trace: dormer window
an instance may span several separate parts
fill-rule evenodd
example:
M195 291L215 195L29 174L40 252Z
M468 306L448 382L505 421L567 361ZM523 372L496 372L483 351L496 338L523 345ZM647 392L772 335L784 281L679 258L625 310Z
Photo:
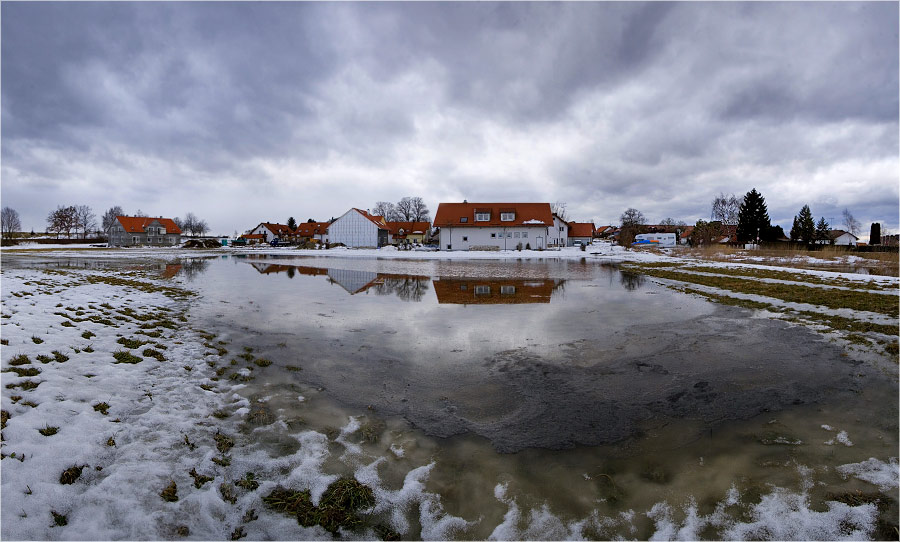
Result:
M490 213L488 212L478 212L476 213L475 214L475 221L489 221L490 219Z
M515 213L513 212L502 212L501 215L501 221L514 221L515 219Z

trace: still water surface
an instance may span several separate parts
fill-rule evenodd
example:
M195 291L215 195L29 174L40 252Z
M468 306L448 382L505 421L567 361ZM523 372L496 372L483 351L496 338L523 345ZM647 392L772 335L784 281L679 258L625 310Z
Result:
M856 361L812 331L668 290L640 276L590 261L472 262L249 257L229 257L183 264L192 288L203 294L190 315L197 325L273 361L239 392L253 404L245 434L273 458L296 453L300 447L296 432L310 429L330 435L332 453L323 468L331 474L347 474L381 457L375 469L385 487L400 489L409 471L432 464L422 490L438 495L444 512L471 522L452 535L461 538L649 537L664 532L668 520L680 524L687 513L710 515L719 507L739 522L759 521L757 504L780 489L800 496L799 510L812 522L828 523L825 501L847 491L878 492L873 485L837 474L835 467L874 458L884 461L897 456L897 384L890 372ZM433 534L436 520L412 505L395 510L410 521L406 539ZM719 539L724 531L702 522L688 534ZM839 430L847 430L852 447L834 441ZM747 536L772 536L765 528ZM895 501L886 515L896 517Z

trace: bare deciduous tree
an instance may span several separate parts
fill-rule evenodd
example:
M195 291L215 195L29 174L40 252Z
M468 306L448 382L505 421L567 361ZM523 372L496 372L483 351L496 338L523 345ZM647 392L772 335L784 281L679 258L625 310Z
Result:
M196 224L199 220L195 214L191 212L188 212L183 219L180 227L184 233L189 233L193 236L196 226Z
M848 232L856 236L859 234L861 227L860 221L857 221L848 208L845 208L842 213L843 221L845 227Z
M570 219L566 208L567 204L564 202L560 202L556 202L551 204L551 212L559 217L562 221L568 222Z
M421 197L416 196L412 198L412 221L417 222L430 222L431 220L429 210Z
M413 210L413 203L411 197L404 197L396 204L395 208L399 221L411 221L414 213Z
M116 217L120 216L124 216L124 212L121 206L113 206L104 213L102 217L102 228L104 232L108 232L111 226L113 226L116 221Z
M76 208L73 206L64 207L58 206L56 210L52 211L48 216L47 220L48 226L47 230L50 232L55 232L58 238L61 233L65 232L67 237L70 237L72 230L77 228Z
M629 208L620 216L621 224L621 229L619 233L619 244L623 246L627 246L631 244L636 234L640 233L641 229L646 222L644 215L638 210L633 208Z
M80 205L75 207L75 227L76 231L80 229L82 232L82 238L86 238L89 231L97 228L96 216L88 205Z
M11 234L17 232L21 229L21 224L18 212L7 206L0 211L0 233L3 237L7 237Z
M372 214L376 216L383 216L386 221L397 221L397 215L395 206L392 202L378 201L372 210Z
M721 193L712 202L711 221L718 221L726 225L737 225L741 203L741 200L737 198L734 194L727 195Z

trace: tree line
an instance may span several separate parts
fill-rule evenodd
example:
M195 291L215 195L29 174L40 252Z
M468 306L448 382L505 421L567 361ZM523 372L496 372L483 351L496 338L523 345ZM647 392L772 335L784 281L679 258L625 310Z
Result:
M121 206L113 206L103 214L98 225L97 217L89 205L71 205L69 206L59 206L47 215L47 233L55 233L59 238L63 234L70 238L73 234L84 239L91 235L104 235L114 223L117 216L126 216ZM183 232L194 236L203 235L209 231L208 223L189 211L184 218L174 217L173 221ZM7 237L21 230L21 220L16 210L6 206L0 212L0 234ZM138 210L132 216L147 216L143 211Z
M380 201L372 208L371 214L375 216L383 216L386 222L431 222L430 212L426 205L421 197L415 197L403 197L395 204L390 202Z
M742 198L721 193L712 200L710 221L698 220L693 228L690 239L691 243L695 245L707 244L720 237L734 235L738 243L758 243L775 241L786 237L781 226L771 224L765 199L754 187ZM809 245L834 243L831 237L831 226L823 216L816 222L808 205L804 205L794 219L790 235L791 241ZM631 244L636 235L645 231L646 220L642 212L630 207L619 217L622 225L619 237L619 243L626 246ZM842 212L843 224L847 231L858 237L862 225L846 207ZM881 227L879 223L873 223L870 233L870 244L879 244L881 239ZM668 217L660 224L670 226L685 225L684 221L677 223Z

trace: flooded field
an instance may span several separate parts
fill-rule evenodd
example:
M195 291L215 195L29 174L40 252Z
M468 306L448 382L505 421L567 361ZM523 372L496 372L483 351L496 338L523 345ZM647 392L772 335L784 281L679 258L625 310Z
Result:
M869 484L840 476L837 466L897 456L897 389L895 377L855 360L811 331L667 290L635 274L590 262L568 262L492 263L301 260L234 258L208 263L197 286L204 300L191 311L199 325L274 361L240 392L271 417L248 433L272 456L294 454L300 444L289 435L303 427L341 436L360 448L354 461L337 461L331 468L349 472L374 460L384 484L399 489L407 472L432 464L424 490L438 495L446 513L471 523L457 533L462 538L570 537L579 521L596 530L596 537L651 537L667 520L681 526L686 514L709 516L737 495L739 500L724 508L735 520L750 521L763 497L781 488L804 498L825 530L848 520L824 513L829 495L876 489ZM720 537L728 521L709 518L696 536ZM844 430L853 446L834 440ZM352 418L358 428L351 433L346 426Z
M309 490L315 502L338 477L353 477L374 489L374 501L361 528L345 532L348 537L488 539L733 538L772 539L897 538L898 392L896 366L888 359L859 357L811 329L672 290L635 271L586 259L482 262L231 256L157 264L154 271L198 293L187 315L192 325L228 349L212 380L239 384L221 416L235 431L234 468L291 490ZM248 524L250 538L330 537L326 531L308 531L296 523L276 523L268 516ZM60 260L39 266L104 267L108 263Z

